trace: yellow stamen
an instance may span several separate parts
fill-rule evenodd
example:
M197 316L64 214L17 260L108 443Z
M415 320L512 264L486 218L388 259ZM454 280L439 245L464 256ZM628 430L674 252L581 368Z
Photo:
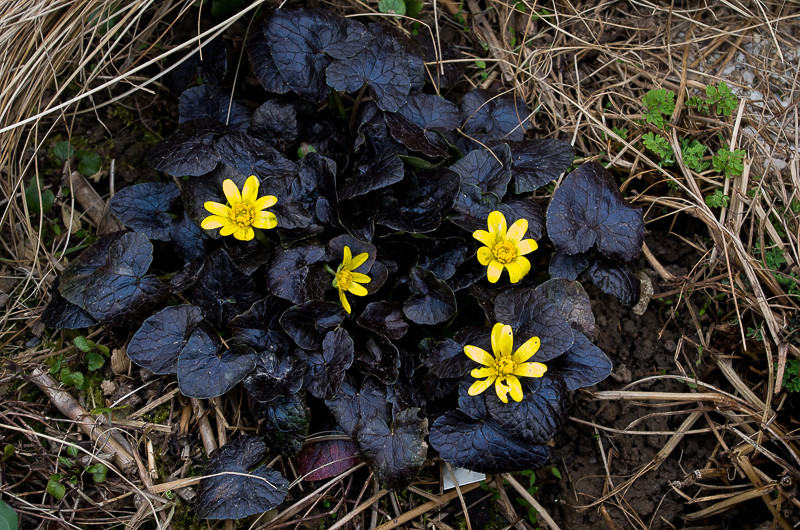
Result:
M503 377L508 375L512 373L516 368L516 364L511 357L502 356L497 358L495 362L494 368L497 373L497 377Z
M494 257L502 264L507 264L512 262L518 255L518 250L515 244L509 241L503 241L496 244L492 251Z
M241 228L247 227L252 225L255 219L255 209L251 204L242 202L233 205L230 210L229 218Z
M350 270L343 269L336 273L336 279L338 284L338 288L344 291L348 291L352 284L352 274Z

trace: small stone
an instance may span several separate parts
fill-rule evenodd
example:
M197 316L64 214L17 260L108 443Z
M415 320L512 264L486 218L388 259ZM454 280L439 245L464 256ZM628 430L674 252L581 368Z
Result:
M113 381L109 380L105 380L101 382L101 389L104 395L107 396L114 394L118 388L117 384Z

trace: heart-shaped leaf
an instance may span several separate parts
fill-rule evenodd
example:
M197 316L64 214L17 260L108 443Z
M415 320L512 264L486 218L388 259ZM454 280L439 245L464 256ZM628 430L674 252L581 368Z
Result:
M136 364L156 374L170 374L176 372L178 357L196 326L202 319L202 313L200 308L186 304L165 308L147 319L131 339L127 348L128 357Z

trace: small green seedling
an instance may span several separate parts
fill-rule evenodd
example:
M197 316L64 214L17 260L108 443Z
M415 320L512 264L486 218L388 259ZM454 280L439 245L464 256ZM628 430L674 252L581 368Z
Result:
M675 108L675 93L664 89L654 89L647 92L642 98L642 102L645 107L644 117L646 122L652 124L660 129L665 129L667 123L666 119L672 114Z
M643 134L642 141L646 148L659 156L661 160L660 166L670 166L674 164L675 160L673 150L667 139L660 135L656 135L651 132Z
M682 138L680 142L683 161L686 167L696 172L700 173L709 168L709 162L704 159L706 153L707 147L695 139Z
M742 174L744 167L744 159L746 152L740 148L730 152L729 146L725 146L718 151L712 158L712 165L714 170L728 178Z
M722 190L716 189L714 193L705 197L705 201L708 206L714 208L725 208L728 206L729 198L727 195L723 194Z
M54 203L55 197L52 191L48 189L44 189L41 180L37 177L33 177L28 185L25 189L25 198L28 209L32 214L37 214L41 212L46 213L53 207ZM40 191L41 193L41 204L40 201Z
M99 370L105 363L105 357L111 355L107 346L97 344L83 336L78 336L73 339L73 343L80 351L84 352L88 370L93 372Z
M703 99L699 97L694 97L687 99L687 106L696 109L701 113L710 115L712 111L718 115L731 116L733 111L738 107L738 99L725 82L721 82L717 85L708 85L705 90L707 99Z
M788 392L800 392L800 361L795 359L791 359L786 362L783 378L782 385Z

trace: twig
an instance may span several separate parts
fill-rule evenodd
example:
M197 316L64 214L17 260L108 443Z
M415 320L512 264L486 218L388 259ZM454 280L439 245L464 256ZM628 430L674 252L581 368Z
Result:
M67 392L61 389L59 384L46 372L40 368L36 368L30 378L45 394L61 413L75 422L81 430L97 443L100 450L113 457L116 464L124 473L129 474L134 473L137 468L136 463L128 450L114 437L112 432L101 425L102 420L92 415Z
M198 428L206 454L209 455L218 448L215 441L214 434L204 407L200 400L192 397L190 401L191 402L192 410L197 419L198 424Z
M455 491L451 491L438 497L437 500L430 501L378 527L377 530L388 530L396 528L433 509L440 508L457 497L458 493ZM466 493L479 487L480 483L476 482L468 485L461 488L461 494Z

